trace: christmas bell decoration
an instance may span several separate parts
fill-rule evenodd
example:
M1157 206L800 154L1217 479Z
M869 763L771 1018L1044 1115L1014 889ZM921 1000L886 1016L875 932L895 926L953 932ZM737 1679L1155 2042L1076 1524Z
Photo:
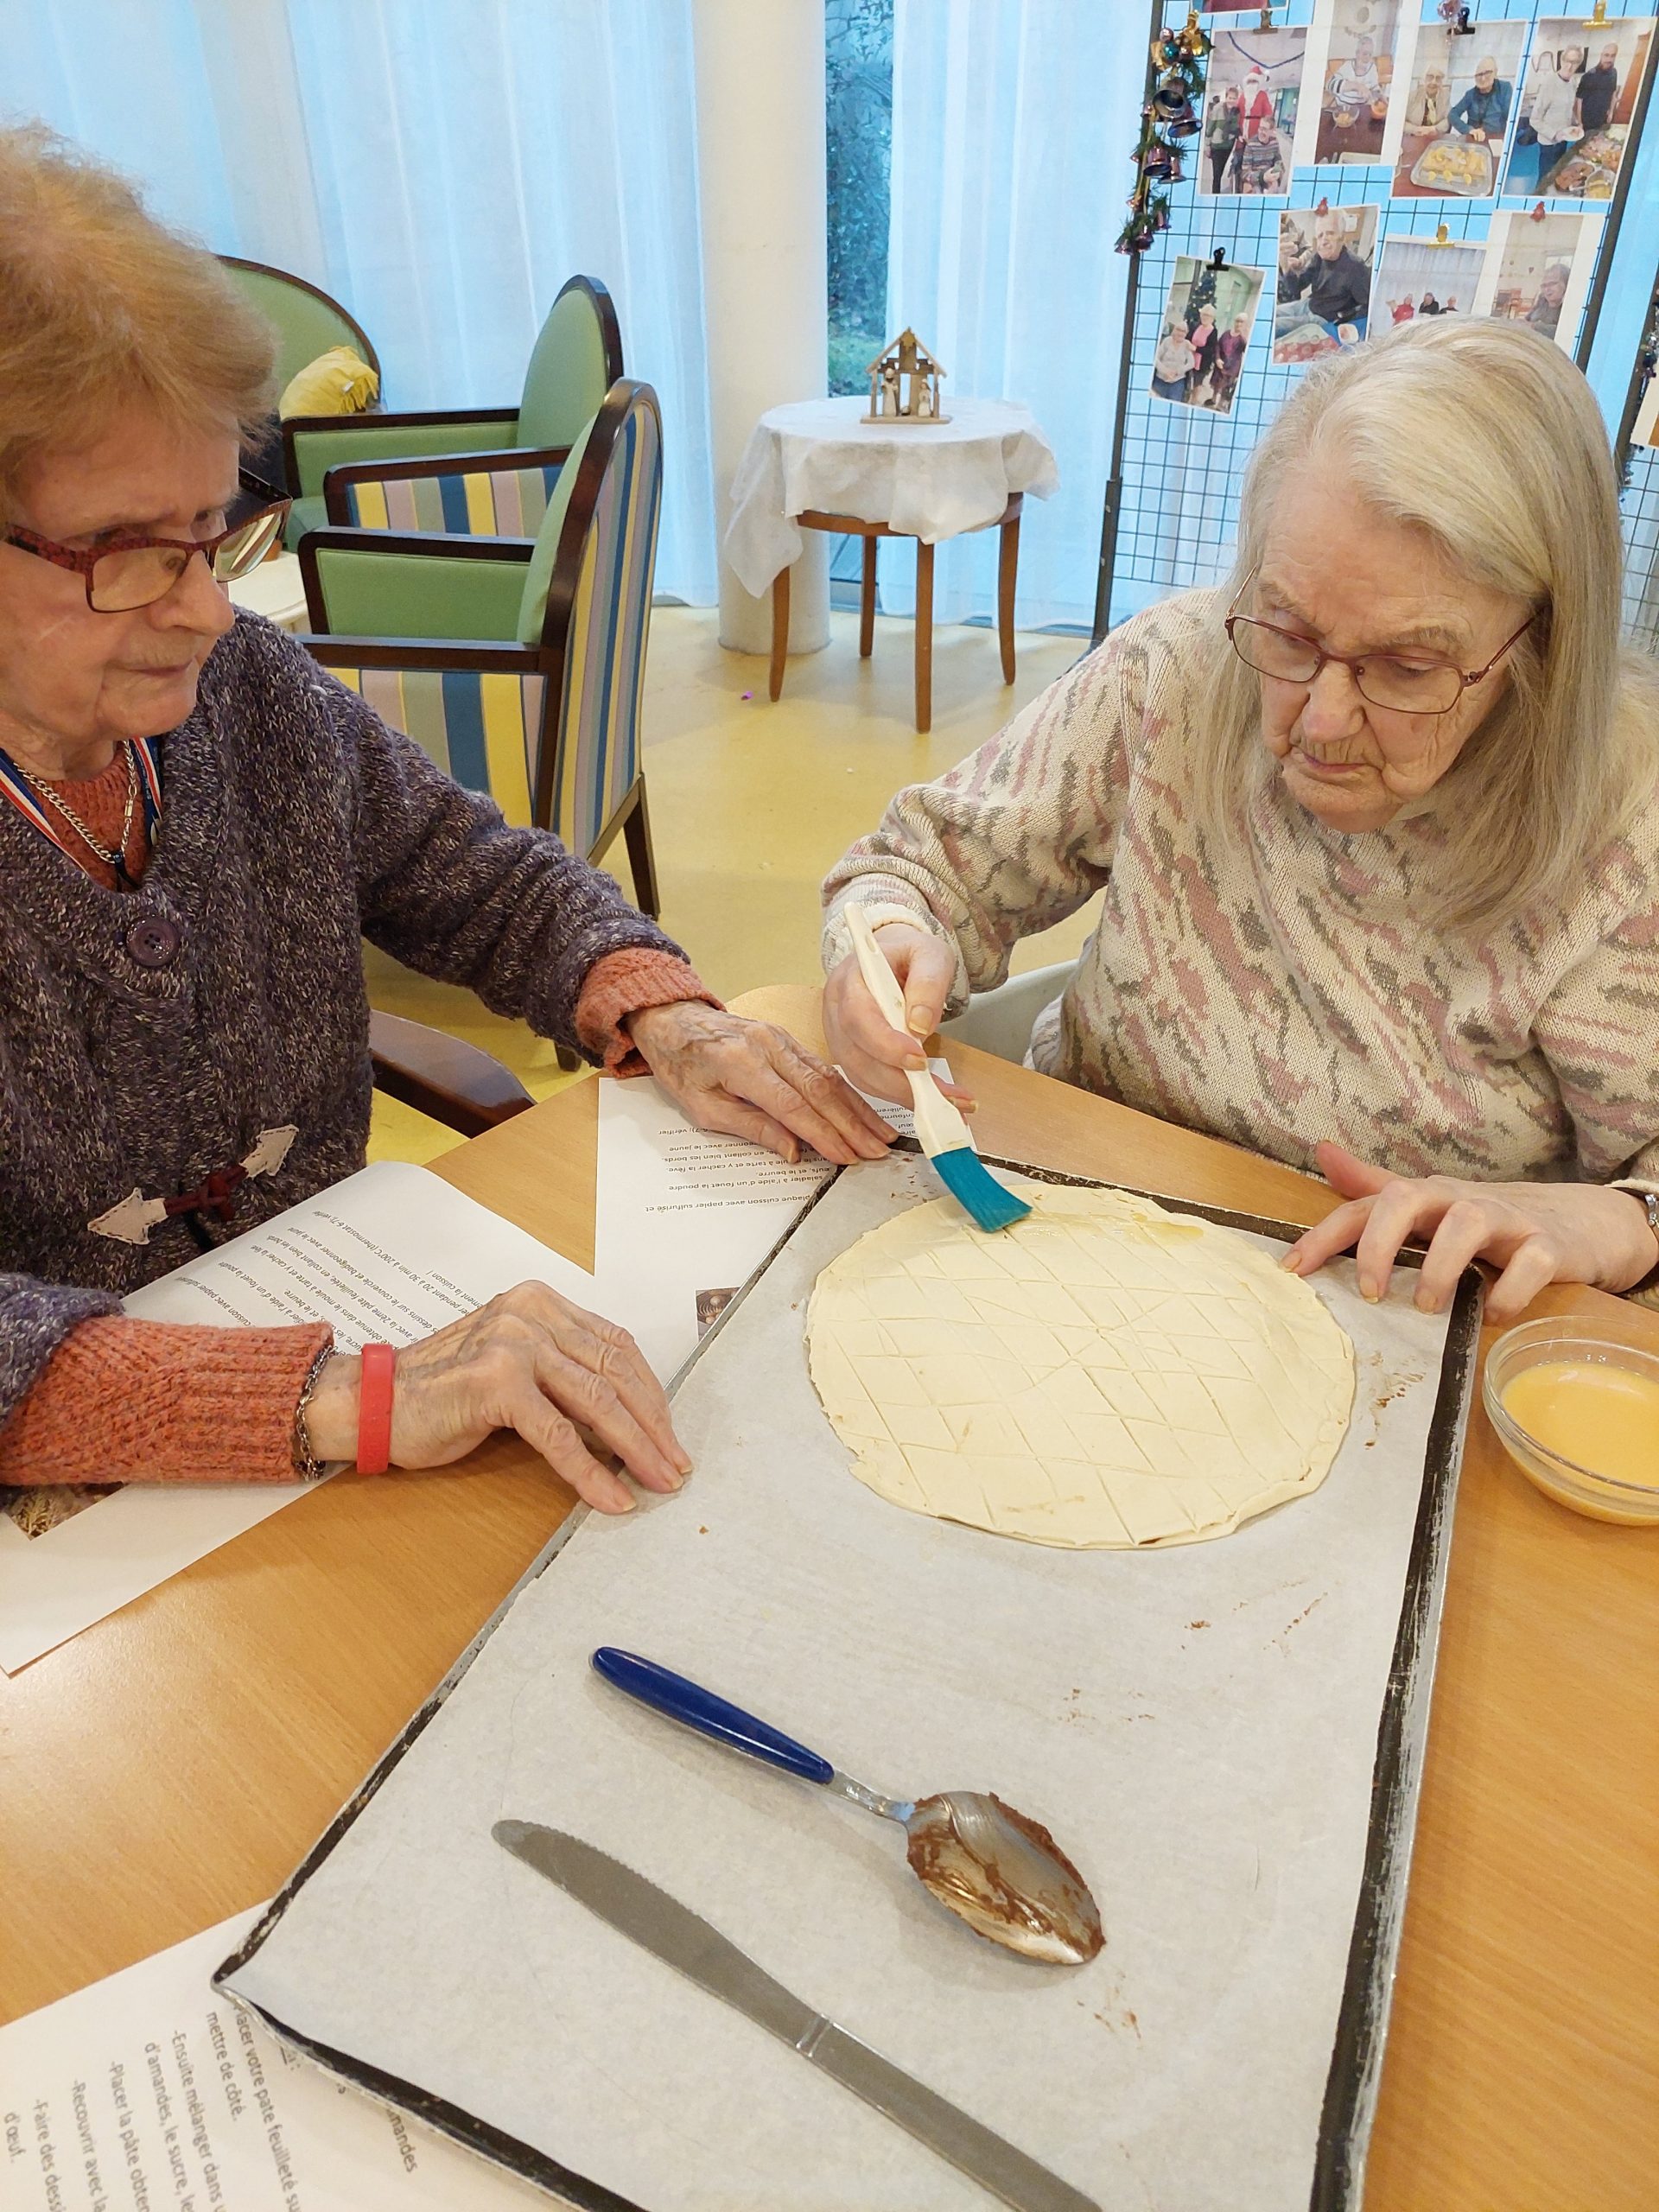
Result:
M1174 139L1190 137L1199 130L1199 121L1189 95L1178 79L1168 79L1160 85L1154 95L1154 105L1160 126Z
M1183 181L1180 141L1195 136L1202 127L1194 100L1202 90L1204 59L1212 44L1199 25L1196 9L1189 9L1186 23L1179 29L1164 29L1153 39L1150 48L1151 79L1135 155L1137 181L1129 200L1130 213L1116 243L1118 251L1131 254L1144 251L1170 221L1166 188Z
M1142 166L1142 175L1154 181L1166 185L1181 182L1183 179L1179 146L1159 137L1148 150Z

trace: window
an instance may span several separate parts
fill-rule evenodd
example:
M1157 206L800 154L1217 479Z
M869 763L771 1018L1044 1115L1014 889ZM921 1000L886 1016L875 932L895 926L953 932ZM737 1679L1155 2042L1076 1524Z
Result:
M893 16L894 0L825 0L828 265L828 390L833 396L864 391L866 365L886 345Z

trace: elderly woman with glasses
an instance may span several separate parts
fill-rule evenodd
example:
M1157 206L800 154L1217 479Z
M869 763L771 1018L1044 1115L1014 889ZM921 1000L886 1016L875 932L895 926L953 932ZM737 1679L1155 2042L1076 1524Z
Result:
M224 587L276 543L284 504L238 476L238 451L267 420L275 340L207 254L155 225L122 181L29 130L0 134L0 1486L159 1478L283 1479L356 1451L363 1376L321 1325L276 1330L175 1328L122 1317L121 1296L362 1166L372 1085L361 938L622 1072L652 1070L695 1121L797 1154L804 1142L842 1161L881 1154L889 1133L841 1080L777 1031L725 1014L665 936L547 832L509 827L487 797L460 788L269 623L233 613ZM591 1503L621 1511L632 1493L582 1442L580 1423L647 1488L673 1490L685 1468L662 1391L624 1332L531 1283L397 1354L387 1445L377 1379L373 1438L395 1465L442 1465L499 1427L515 1428Z
M1313 369L1263 435L1248 467L1233 583L1176 596L1127 621L991 742L936 783L906 789L828 877L826 1029L838 1061L865 1090L896 1098L938 1019L1004 980L1014 946L1099 899L1099 919L1064 995L1038 1019L1029 1056L1038 1069L1301 1167L1317 1165L1344 1201L1293 1249L1300 1273L1355 1246L1361 1289L1381 1298L1403 1242L1429 1241L1416 1298L1435 1309L1476 1256L1502 1271L1490 1309L1512 1315L1550 1280L1651 1287L1659 1260L1659 683L1650 662L1619 646L1620 543L1614 468L1594 397L1564 353L1516 325L1430 320ZM844 907L861 903L906 992L910 1037L885 1024L848 957Z

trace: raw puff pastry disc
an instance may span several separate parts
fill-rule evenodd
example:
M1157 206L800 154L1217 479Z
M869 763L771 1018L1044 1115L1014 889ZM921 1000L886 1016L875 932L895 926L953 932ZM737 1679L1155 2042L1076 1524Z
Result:
M1006 1232L979 1233L946 1198L918 1205L869 1231L820 1274L808 1310L810 1378L862 1481L893 1503L1005 1535L1065 1548L1141 1548L1208 1539L1321 1484L1344 1436L1355 1390L1351 1341L1309 1287L1235 1232L1116 1192L1027 1185L1034 1211Z

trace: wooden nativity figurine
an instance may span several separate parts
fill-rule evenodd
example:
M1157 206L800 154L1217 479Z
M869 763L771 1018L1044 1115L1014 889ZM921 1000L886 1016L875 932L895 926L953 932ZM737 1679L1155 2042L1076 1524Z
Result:
M918 339L908 327L868 367L870 384L869 411L861 420L868 423L917 422L944 423L949 419L941 412L940 384L946 372Z

